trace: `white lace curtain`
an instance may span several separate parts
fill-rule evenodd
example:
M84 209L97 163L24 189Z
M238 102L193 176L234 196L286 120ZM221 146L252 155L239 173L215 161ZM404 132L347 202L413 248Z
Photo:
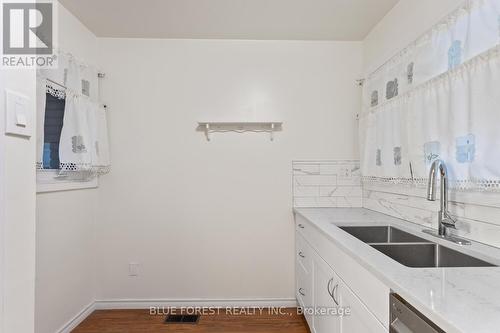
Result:
M393 183L417 186L425 184L430 164L438 158L445 160L449 167L453 188L467 190L500 190L500 133L499 129L500 119L500 0L470 0L461 8L374 73L368 78L364 87L364 111L361 117L360 126L363 181L374 183Z
M44 129L46 98L46 93L60 99L65 99L65 104L63 124L59 146L59 158L60 164L59 175L68 178L74 178L78 180L93 178L97 175L109 172L110 164L107 131L106 114L104 108L99 104L98 81L98 72L93 66L85 65L70 55L60 53L59 58L59 69L42 70L38 71L38 94L37 98L38 108L37 166L40 171L44 169L43 157L44 147Z

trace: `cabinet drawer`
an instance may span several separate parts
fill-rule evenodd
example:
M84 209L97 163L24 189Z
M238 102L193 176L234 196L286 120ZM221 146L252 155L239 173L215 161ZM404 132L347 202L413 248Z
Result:
M313 277L312 272L308 273L304 270L302 266L297 265L296 270L296 295L297 301L300 307L304 309L308 309L312 308L313 304ZM309 327L313 327L313 318L310 312L306 311L304 315Z
M297 215L295 219L295 222L296 232L306 239L307 239L307 233L311 227L311 226L308 221L303 218L302 217Z
M302 307L306 307L311 306L312 302L312 275L304 270L299 264L296 268L296 293L299 303Z
M297 265L299 265L308 273L310 273L312 269L312 265L313 251L314 251L304 238L298 233L296 233L296 259Z

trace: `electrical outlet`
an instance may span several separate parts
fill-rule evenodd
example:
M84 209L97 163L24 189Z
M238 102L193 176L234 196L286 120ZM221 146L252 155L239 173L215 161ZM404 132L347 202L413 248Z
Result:
M130 262L129 265L129 276L134 277L139 276L139 268L140 264L135 262Z

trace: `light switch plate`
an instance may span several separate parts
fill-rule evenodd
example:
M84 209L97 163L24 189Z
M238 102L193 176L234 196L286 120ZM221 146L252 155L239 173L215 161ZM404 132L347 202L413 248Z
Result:
M7 134L20 136L28 138L32 136L32 124L31 113L29 109L29 103L30 101L28 97L16 92L9 90L5 90L6 110L5 109L6 123L5 133Z

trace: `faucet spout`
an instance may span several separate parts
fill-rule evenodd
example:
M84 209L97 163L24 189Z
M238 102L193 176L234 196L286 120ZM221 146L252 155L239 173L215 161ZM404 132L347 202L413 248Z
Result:
M437 183L437 178L439 173L440 179L440 201L439 224L439 235L445 236L448 228L455 228L455 220L451 216L451 215L448 211L448 173L446 165L443 160L435 160L430 169L428 186L427 193L427 199L430 201L436 201Z
M447 181L448 175L447 168L443 160L435 160L430 169L428 185L427 192L427 199L430 201L436 201L436 191L438 171L441 178L441 193L443 189L447 191Z
M437 179L436 175L438 167L438 163L440 160L439 161L435 161L432 165L430 169L428 184L427 191L427 200L430 201L436 201L436 190L435 188L437 183Z

